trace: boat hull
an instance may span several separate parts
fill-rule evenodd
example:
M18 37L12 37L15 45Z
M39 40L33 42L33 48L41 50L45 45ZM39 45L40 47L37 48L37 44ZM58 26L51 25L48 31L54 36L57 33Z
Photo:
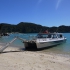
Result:
M64 40L60 40L48 42L32 42L34 43L30 42L26 42L24 43L25 47L25 49L29 50L30 49L31 50L42 49L46 48L60 44L67 41L65 40L67 39L62 39Z
M45 42L36 43L38 49L43 48L45 48L53 46L58 45L62 43L66 42L66 40L61 40L57 41Z

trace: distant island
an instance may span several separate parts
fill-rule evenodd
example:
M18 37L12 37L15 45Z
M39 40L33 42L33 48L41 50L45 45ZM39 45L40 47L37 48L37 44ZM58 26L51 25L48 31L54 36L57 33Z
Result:
M9 33L13 32L26 33L34 33L45 32L43 31L48 30L49 32L53 32L66 33L70 33L70 26L68 26L62 25L58 27L54 26L53 27L43 26L38 24L26 22L21 22L16 25L9 24L5 23L0 23L0 33ZM46 23L46 25L47 25L47 24Z

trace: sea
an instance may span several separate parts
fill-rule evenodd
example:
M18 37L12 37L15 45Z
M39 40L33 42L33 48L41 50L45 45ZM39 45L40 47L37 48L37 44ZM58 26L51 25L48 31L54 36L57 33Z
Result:
M67 39L67 41L66 42L56 46L54 46L50 48L39 51L40 52L46 53L50 53L61 54L70 55L70 33L63 33L63 34ZM0 45L4 47L7 43L11 42L15 37L19 37L23 39L27 39L28 40L33 38L38 34L36 33L24 33L26 34L22 33L10 33L9 36L2 36L0 39ZM18 39L17 38L14 42L9 45L9 46L14 47L16 47L20 49L21 48L25 48L24 45L23 41Z

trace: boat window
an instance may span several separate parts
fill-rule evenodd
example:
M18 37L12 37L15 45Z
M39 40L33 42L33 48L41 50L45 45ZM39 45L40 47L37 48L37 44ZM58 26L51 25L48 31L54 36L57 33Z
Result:
M60 38L62 38L62 35L60 33Z
M55 33L53 36L52 34L52 38L57 38L57 35Z
M51 38L52 36L50 33L47 37L47 38Z
M63 37L61 33L60 35L59 33L58 38L62 38Z
M37 38L47 38L47 35L45 34L39 34L38 33Z

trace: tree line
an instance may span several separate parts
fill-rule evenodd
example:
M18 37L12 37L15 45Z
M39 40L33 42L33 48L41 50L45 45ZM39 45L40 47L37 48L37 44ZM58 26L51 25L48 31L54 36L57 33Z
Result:
M51 27L43 26L38 24L26 22L21 22L16 25L9 24L5 23L0 23L0 33L9 33L13 32L26 33L34 33L45 32L43 31L48 30L49 32L53 32L66 33L70 33L70 26L60 25L62 26L56 27L55 26Z

